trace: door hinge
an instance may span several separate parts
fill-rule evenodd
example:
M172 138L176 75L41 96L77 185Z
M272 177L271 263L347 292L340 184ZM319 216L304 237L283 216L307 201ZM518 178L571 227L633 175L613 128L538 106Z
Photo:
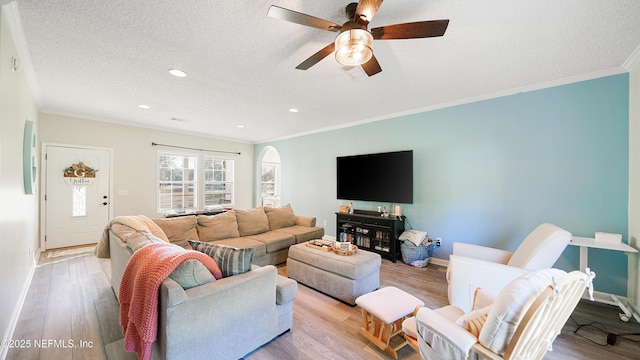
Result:
M47 196L45 193L44 197L44 201L47 201Z
M44 236L44 240L46 243L47 239L47 235Z

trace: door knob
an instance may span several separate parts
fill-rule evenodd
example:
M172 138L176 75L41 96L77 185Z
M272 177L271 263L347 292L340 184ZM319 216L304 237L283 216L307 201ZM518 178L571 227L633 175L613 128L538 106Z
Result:
M102 205L106 205L105 206L109 204L107 202L103 202Z
M105 194L103 197L103 199L107 199L108 198Z

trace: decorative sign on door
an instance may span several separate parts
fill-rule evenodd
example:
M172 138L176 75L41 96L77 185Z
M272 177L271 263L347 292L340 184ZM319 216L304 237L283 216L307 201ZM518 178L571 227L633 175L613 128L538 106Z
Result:
M98 170L90 167L86 165L81 161L64 169L64 180L68 183L72 185L87 185L95 183L96 174Z

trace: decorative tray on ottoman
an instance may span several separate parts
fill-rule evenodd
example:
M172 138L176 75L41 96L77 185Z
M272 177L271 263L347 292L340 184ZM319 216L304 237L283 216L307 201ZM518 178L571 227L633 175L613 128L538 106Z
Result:
M348 242L336 242L332 248L333 252L339 255L347 256L355 254L357 250L357 246L352 244Z
M333 251L333 247L335 242L331 241L323 240L311 240L306 243L306 246L322 251L328 252Z

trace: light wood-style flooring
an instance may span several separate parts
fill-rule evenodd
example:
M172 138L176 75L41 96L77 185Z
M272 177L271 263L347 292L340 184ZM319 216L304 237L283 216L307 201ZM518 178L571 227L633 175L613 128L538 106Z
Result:
M136 359L135 355L122 350L122 335L119 323L119 305L109 284L109 260L98 259L90 253L50 259L43 257L39 262L13 337L23 342L30 341L30 348L10 348L6 359ZM300 284L294 304L293 329L244 357L248 360L325 359L392 359L365 340L359 333L361 316L359 307L352 307ZM618 319L618 309L612 306L582 301L553 345L553 351L546 354L545 359L583 360L588 359L640 359L640 336L619 336L615 345L606 345L607 334L640 333L640 325L633 319L627 324ZM446 268L431 264L425 268L415 268L399 262L395 263L384 260L381 269L381 286L395 286L422 299L428 307L439 307L447 304L445 272ZM399 351L399 360L419 360L420 356L408 346ZM286 276L286 267L279 267L279 273ZM577 324L592 324L592 326L582 326L576 334Z

